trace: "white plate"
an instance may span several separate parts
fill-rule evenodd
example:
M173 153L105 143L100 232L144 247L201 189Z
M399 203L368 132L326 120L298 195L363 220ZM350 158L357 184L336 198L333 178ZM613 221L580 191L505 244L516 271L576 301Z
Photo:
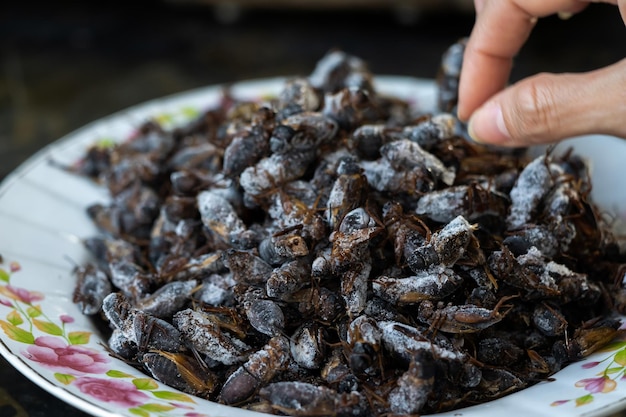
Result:
M260 414L210 402L184 394L155 381L124 363L108 356L102 345L104 341L90 320L81 314L71 300L74 283L72 268L87 259L87 254L80 241L97 233L85 211L86 205L108 200L106 191L85 179L63 171L50 164L50 159L68 165L80 158L88 145L103 139L124 140L142 122L151 116L167 123L184 122L198 112L216 105L221 95L221 86L214 86L146 103L95 122L46 147L13 172L0 186L0 253L4 259L0 267L0 353L15 367L39 386L61 399L95 416L186 416L256 416ZM605 416L626 407L626 339L585 360L571 365L555 375L553 381L541 383L519 392L485 404L443 414L440 416L501 416L505 415L536 416ZM621 183L625 175L626 144L613 138L594 137L571 140L570 144L590 158L593 167L594 197L606 210L622 221L625 217L626 193ZM401 77L376 77L377 90L411 100L417 108L426 111L433 108L435 101L435 87L432 81ZM233 88L233 95L243 98L255 98L275 94L283 84L283 78L237 83Z

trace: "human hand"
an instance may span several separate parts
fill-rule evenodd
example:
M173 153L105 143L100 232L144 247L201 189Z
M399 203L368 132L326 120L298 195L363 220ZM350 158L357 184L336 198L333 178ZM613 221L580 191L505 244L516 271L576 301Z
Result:
M514 57L527 39L538 18L557 13L573 14L581 11L589 4L590 0L475 0L477 19L466 48L459 86L458 117L462 120L469 120L469 134L475 141L505 146L526 146L534 144L554 142L569 137L592 133L613 135L626 138L626 124L623 120L626 110L626 59L604 68L581 74L540 74L525 79L506 88ZM598 0L617 5L626 24L626 0Z

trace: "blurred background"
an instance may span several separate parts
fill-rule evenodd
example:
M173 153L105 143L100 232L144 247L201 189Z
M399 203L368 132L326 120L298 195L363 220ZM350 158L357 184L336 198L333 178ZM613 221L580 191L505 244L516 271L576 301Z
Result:
M39 149L91 121L147 100L212 84L267 77L310 74L319 59L331 48L338 48L364 59L375 74L398 75L434 78L443 51L461 37L469 35L474 21L472 0L214 0L38 1L1 1L0 8L0 180ZM586 71L613 63L626 56L625 27L615 6L594 4L581 14L565 21L552 17L541 19L531 37L517 58L511 79L515 81L538 72ZM76 417L84 414L46 394L24 378L5 362L0 359L0 417Z
M374 73L434 78L443 50L459 38L470 33L474 19L472 0L143 0L78 1L1 1L0 10L0 179L38 149L88 122L146 100L210 84L281 75L307 75L328 49L336 47L363 58ZM513 81L541 71L585 71L615 62L625 56L624 27L616 8L609 5L592 5L587 11L566 21L553 17L541 19L517 60L512 77Z

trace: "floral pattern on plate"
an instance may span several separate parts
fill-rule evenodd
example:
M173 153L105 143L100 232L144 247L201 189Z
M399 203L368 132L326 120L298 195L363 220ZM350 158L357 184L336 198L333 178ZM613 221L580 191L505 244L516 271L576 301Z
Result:
M58 317L52 317L47 314L39 303L46 298L42 293L17 286L14 282L22 266L13 260L7 269L0 263L0 305L4 311L9 310L0 321L0 327L8 338L25 345L20 353L25 358L44 368L54 371L54 378L63 385L75 387L82 393L99 402L112 404L127 409L130 414L145 417L165 415L170 412L187 417L201 417L206 415L194 411L196 402L190 395L163 389L157 381L146 377L138 377L113 368L111 359L100 346L92 347L90 343L92 332L73 329L74 318L66 314L62 314Z
M590 376L579 380L574 385L578 388L583 388L586 393L576 398L555 401L550 405L557 406L572 402L578 407L592 403L595 398L594 394L605 394L615 391L619 382L626 383L626 334L622 333L618 338L595 353L594 358L577 365L582 369L590 372ZM609 352L613 353L603 358L599 358Z

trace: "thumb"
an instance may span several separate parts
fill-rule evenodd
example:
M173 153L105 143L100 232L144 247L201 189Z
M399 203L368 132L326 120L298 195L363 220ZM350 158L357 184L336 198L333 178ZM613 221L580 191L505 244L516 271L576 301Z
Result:
M623 121L626 114L626 59L615 64L592 72L580 74L540 74L521 81L495 95L472 115L469 122L469 134L477 142L516 147L553 142L570 137L588 134L607 134L626 138L626 125Z

